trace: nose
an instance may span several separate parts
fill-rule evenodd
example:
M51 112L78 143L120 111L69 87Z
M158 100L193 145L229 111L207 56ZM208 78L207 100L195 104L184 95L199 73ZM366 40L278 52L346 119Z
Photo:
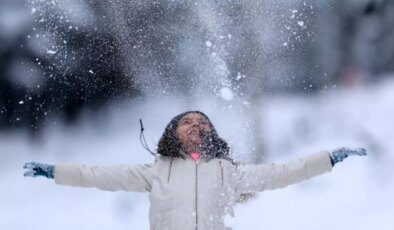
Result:
M202 123L201 122L197 120L193 120L192 122L192 126L195 127L200 127Z

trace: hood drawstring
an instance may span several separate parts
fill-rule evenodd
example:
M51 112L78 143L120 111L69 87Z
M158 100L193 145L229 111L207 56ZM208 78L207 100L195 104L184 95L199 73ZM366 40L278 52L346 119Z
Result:
M144 131L143 122L142 124L142 119L138 120L140 121L140 125L141 129L140 130L140 134L139 136L140 142L143 148L149 152L154 156L156 157L156 153L155 153L151 150L150 149L147 143L143 132Z

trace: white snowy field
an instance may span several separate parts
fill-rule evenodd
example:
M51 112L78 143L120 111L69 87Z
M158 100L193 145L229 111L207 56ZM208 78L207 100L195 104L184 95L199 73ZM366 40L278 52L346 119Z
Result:
M365 146L369 151L369 156L349 158L334 167L333 172L284 189L263 192L247 203L236 206L235 219L226 219L227 224L237 229L258 229L285 230L292 229L315 230L371 229L394 230L394 168L394 122L394 80L388 79L377 84L345 90L339 88L308 97L290 95L267 98L261 108L264 124L264 141L267 151L268 161L283 162L321 150L341 146ZM190 108L175 100L170 103L156 99L150 102L116 105L109 109L92 122L88 111L77 125L65 128L61 124L49 125L39 142L35 142L22 132L0 133L0 229L12 230L83 229L88 230L125 229L148 229L148 204L147 193L106 192L95 189L75 188L55 185L53 181L41 178L23 178L22 164L32 161L51 163L66 162L107 165L113 164L150 162L154 159L141 146L138 139L139 132L138 119L143 117L148 143L153 148L168 121L175 115ZM230 143L236 158L247 159L247 152L251 148L242 141L249 139L245 132L241 132L243 116L231 110L213 106L203 100L194 108L206 112L216 126L220 135Z

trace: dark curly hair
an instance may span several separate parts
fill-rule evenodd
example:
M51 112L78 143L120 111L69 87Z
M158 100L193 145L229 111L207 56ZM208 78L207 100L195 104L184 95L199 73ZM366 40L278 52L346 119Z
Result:
M187 156L182 149L182 144L179 140L176 135L176 130L178 126L179 121L186 115L192 113L197 113L204 116L208 121L212 132L206 134L203 138L207 144L201 149L202 158L208 160L214 158L221 158L231 160L229 156L229 148L227 143L223 139L219 137L215 128L209 119L207 115L199 111L187 111L176 116L169 122L165 129L163 134L158 142L158 146L157 153L161 155L161 156L186 158Z

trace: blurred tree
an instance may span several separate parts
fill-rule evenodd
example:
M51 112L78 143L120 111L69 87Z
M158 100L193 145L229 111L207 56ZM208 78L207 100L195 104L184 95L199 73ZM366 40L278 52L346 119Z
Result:
M353 84L368 77L368 80L377 80L378 76L382 76L388 72L392 72L394 67L394 46L392 41L394 38L394 17L392 13L394 9L394 1L379 0L357 1L334 1L333 10L330 14L323 18L323 25L329 25L321 29L325 33L330 37L321 45L326 47L325 55L329 55L326 59L331 59L337 61L326 61L321 64L325 66L325 71L339 80L347 84ZM325 32L323 30L329 30Z
M46 117L51 115L62 116L69 122L73 122L83 107L87 106L94 109L117 97L122 98L135 97L136 91L131 82L124 77L119 55L118 45L115 37L111 32L108 24L102 23L87 25L86 21L82 20L79 25L69 19L70 15L61 12L60 5L49 5L43 1L41 5L31 5L31 10L35 17L35 24L28 23L19 31L4 49L0 49L0 64L1 68L0 75L0 128L28 127L34 133L38 133ZM92 19L106 17L97 5L88 5ZM9 7L6 3L3 7Z

